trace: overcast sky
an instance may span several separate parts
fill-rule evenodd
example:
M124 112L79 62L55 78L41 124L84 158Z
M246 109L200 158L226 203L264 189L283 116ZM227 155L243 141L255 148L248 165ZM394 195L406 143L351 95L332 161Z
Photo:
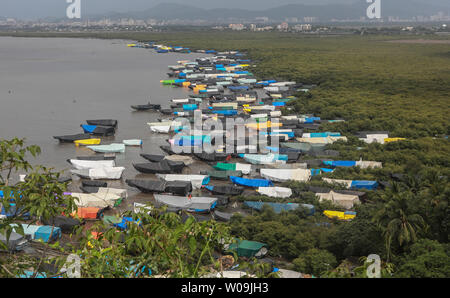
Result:
M260 10L291 3L304 4L354 3L361 0L225 0L168 0L164 1L160 0L81 0L82 4L82 15L103 14L110 12L121 12L136 11L148 9L161 2L174 3L180 3L205 8L241 8L255 10ZM56 17L64 17L67 5L66 0L0 0L0 16L27 19L33 18ZM413 1L450 6L450 0L415 0ZM384 1L396 1L394 0L381 0Z

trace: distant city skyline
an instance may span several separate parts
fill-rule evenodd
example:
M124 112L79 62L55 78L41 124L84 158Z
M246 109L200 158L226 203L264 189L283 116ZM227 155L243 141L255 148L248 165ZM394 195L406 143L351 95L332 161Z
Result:
M182 0L170 0L166 1L156 0L82 0L82 14L86 16L95 15L105 15L113 13L124 13L140 11L149 9L161 3L174 3L209 9L218 8L240 8L254 11L263 10L288 4L324 5L329 4L349 4L366 2L366 0L229 0L225 2L216 0L191 0L187 2ZM54 18L64 18L68 3L64 0L0 0L0 16L5 17L21 19L33 19L53 17ZM412 2L448 8L450 11L450 2L446 0L413 0ZM402 0L382 0L382 2L393 2Z

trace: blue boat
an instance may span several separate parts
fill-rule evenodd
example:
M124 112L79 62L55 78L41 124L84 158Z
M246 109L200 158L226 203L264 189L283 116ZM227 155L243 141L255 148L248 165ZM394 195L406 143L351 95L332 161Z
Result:
M323 164L326 165L333 167L352 167L356 166L356 161L323 161Z
M213 110L212 113L214 114L218 114L222 115L229 116L237 115L238 111L236 110Z

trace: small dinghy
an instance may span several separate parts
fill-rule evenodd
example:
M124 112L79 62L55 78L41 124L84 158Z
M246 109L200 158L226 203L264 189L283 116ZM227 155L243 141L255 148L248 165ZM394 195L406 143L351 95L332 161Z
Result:
M28 241L25 237L15 232L11 232L8 238L7 238L6 234L4 234L0 233L0 242L1 242L6 246L9 251L21 251L27 245Z
M155 104L151 104L149 103L145 105L132 105L131 108L137 111L157 110L161 109L161 105Z
M153 163L147 163L133 164L133 167L138 171L142 173L147 173L152 174L159 173L164 174L177 173L181 173L183 169L186 165L182 162L176 162L165 160L162 161Z
M250 187L256 188L261 187L266 187L273 186L273 182L269 180L261 179L248 179L239 177L231 176L230 179L234 184Z
M157 177L165 181L186 181L191 182L193 190L194 189L200 189L202 185L206 185L208 184L210 179L209 176L205 175L193 175L173 174L156 174Z
M123 144L125 144L127 146L141 146L143 145L143 141L139 139L131 139L129 140L123 140Z
M186 211L191 212L202 213L209 212L214 209L217 203L217 198L205 197L184 197L178 196L162 195L156 194L154 195L156 202L171 207L179 208Z
M115 134L115 129L114 127L110 127L93 125L88 125L82 124L81 126L84 131L84 133L89 134L91 134L101 136L111 136Z
M71 170L71 173L76 175L82 178L95 180L98 179L107 179L116 180L121 179L122 174L125 169L124 167L113 167L111 168L95 168L79 170Z
M159 155L141 154L141 158L142 157L152 162L161 162L159 161L165 160L175 162L182 162L187 166L193 163L194 163L194 161L191 157L187 156L177 155L168 155L170 156Z
M116 203L124 198L123 190L118 191L114 191L110 189L106 188L100 188L97 193L64 193L66 194L78 199L79 200L75 200L75 204L80 207L88 207L107 208L111 208L115 207Z
M83 160L71 159L67 161L74 166L77 170L87 169L96 168L105 168L103 167L110 168L115 167L115 161L113 160Z
M93 138L92 139L88 139L78 140L74 141L75 145L78 146L97 145L99 145L101 143L101 139Z
M127 179L126 182L130 187L134 187L138 189L144 193L170 193L178 195L187 195L192 191L192 187L191 182L177 181L172 181L166 182L168 181L154 180L145 180Z
M244 190L244 188L239 186L231 185L211 186L208 185L204 186L204 188L212 193L212 194L217 195L228 195L232 196L241 195Z
M88 146L86 147L96 152L103 153L124 153L125 151L125 144L113 143L115 144L105 145L92 146Z
M86 123L90 125L104 126L113 127L117 127L118 123L118 121L117 120L107 119L102 119L100 120L86 120Z
M82 181L82 186L89 187L96 187L100 188L101 187L107 187L107 182L103 181L99 181L85 180L86 181Z
M65 142L68 143L73 143L74 141L81 140L89 139L90 138L90 134L77 134L73 135L59 136L54 136L53 138L58 140L63 143Z
M230 158L230 155L226 153L221 153L217 152L209 153L204 152L202 153L193 153L194 156L203 161L213 162L216 161L222 161L226 160Z

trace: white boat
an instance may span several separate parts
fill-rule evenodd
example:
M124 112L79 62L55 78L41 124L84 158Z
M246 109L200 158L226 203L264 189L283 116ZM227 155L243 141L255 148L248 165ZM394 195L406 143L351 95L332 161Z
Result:
M86 160L70 159L69 162L78 170L88 169L95 168L105 168L103 167L110 168L115 167L115 161L113 160Z

